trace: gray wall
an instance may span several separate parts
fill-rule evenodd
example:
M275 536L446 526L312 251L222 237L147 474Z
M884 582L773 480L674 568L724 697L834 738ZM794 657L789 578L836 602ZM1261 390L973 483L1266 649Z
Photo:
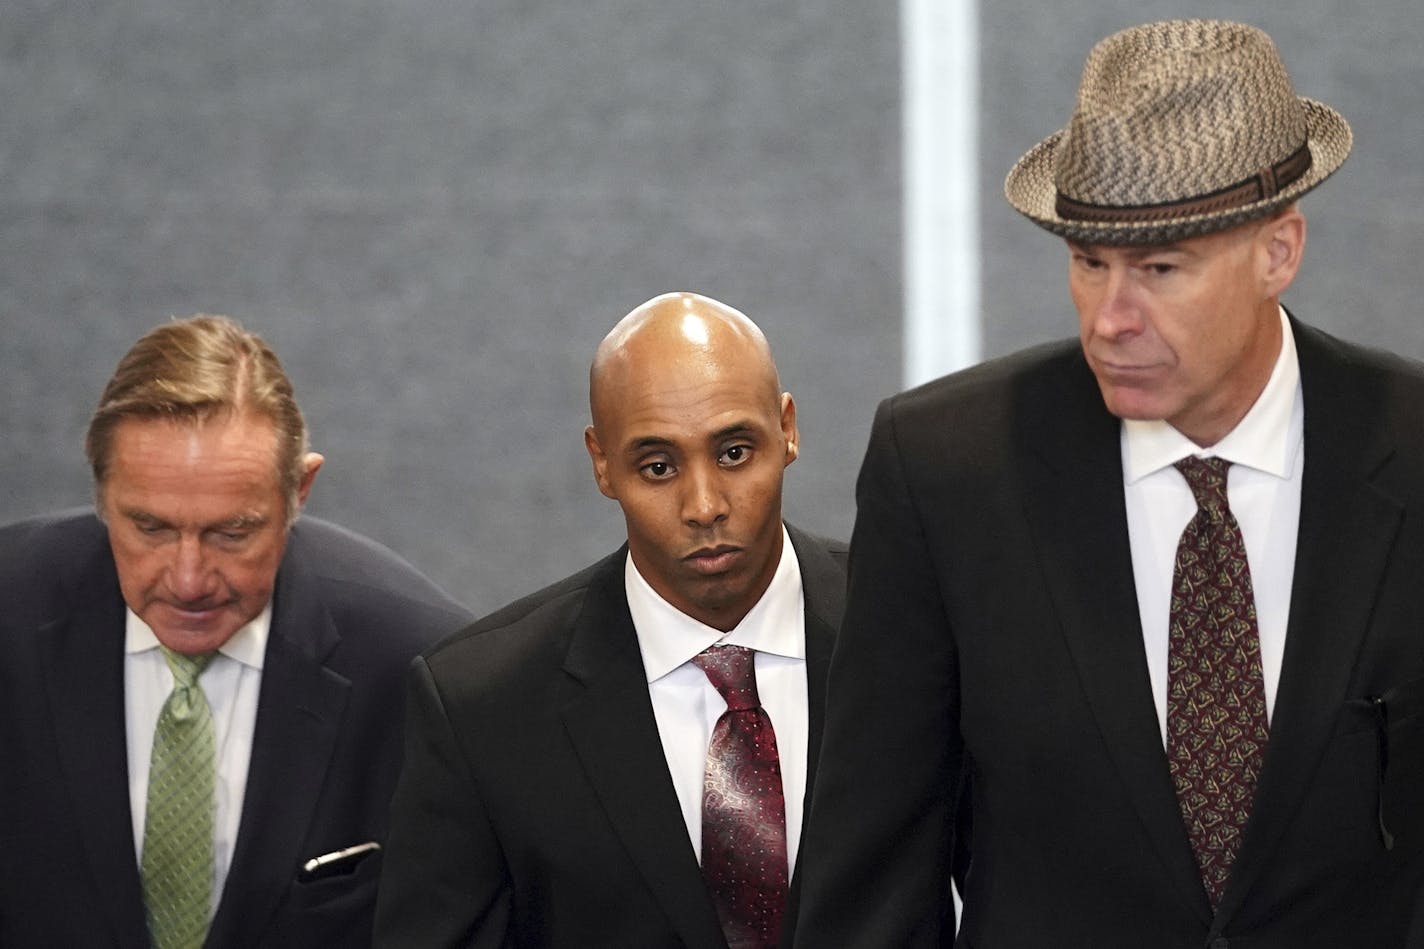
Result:
M103 383L125 348L156 321L201 310L231 314L270 339L287 365L326 463L308 509L385 540L479 611L574 570L622 541L618 508L595 491L582 445L588 360L598 340L625 311L661 290L694 289L734 304L762 323L802 412L803 456L788 474L787 515L810 528L846 536L853 516L852 485L875 397L899 384L898 35L894 7L813 2L743 5L634 0L383 0L109 0L99 3L5 0L0 14L0 308L0 437L8 449L0 521L90 498L81 434Z
M788 473L788 515L814 529L845 536L853 518L852 486L875 400L900 385L899 28L895 3L692 4L681 0L304 0L110 0L100 3L7 0L0 8L0 437L9 448L0 494L0 520L88 500L81 434L102 382L131 340L166 315L226 311L271 338L287 363L327 461L310 509L387 541L480 611L583 565L622 538L617 508L595 492L581 445L586 361L605 330L634 304L664 289L698 289L742 308L765 326L802 413L804 455ZM1137 21L1178 15L1227 15L1261 25L1277 39L1300 91L1338 107L1356 128L1356 152L1341 172L1304 203L1311 225L1306 270L1287 299L1306 321L1424 357L1424 323L1413 316L1424 254L1424 6L1408 0L1202 3L986 0L981 5L981 157L985 348L992 355L1074 331L1059 242L1017 217L1000 197L1002 178L1018 155L1066 120L1082 61L1095 39Z
M1021 218L1002 198L1002 181L1015 160L1040 139L1067 123L1084 58L1098 39L1133 23L1184 16L1231 18L1259 26L1275 39L1298 92L1333 106L1347 118L1355 133L1354 151L1340 171L1300 203L1308 219L1308 244L1303 272L1283 300L1305 322L1419 358L1424 356L1424 321L1418 317L1424 259L1424 5L1414 0L1387 0L1369 4L1347 0L1218 0L1184 3L1161 0L1092 0L1063 7L1023 0L984 0L981 6L983 41L981 180L983 190L985 350L990 354L1006 353L1028 342L1076 334L1076 322L1066 290L1067 253L1060 241Z

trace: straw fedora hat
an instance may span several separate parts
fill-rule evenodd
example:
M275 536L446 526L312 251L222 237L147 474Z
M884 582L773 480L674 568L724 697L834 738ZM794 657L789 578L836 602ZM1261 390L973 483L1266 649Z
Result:
M1353 139L1347 122L1329 106L1296 95L1273 41L1259 29L1238 23L1192 20L1155 23L1126 29L1101 41L1089 54L1069 125L1037 145L1017 162L1005 181L1005 196L1018 211L1053 233L1088 244L1153 245L1208 233L1264 216L1293 202L1322 182L1345 161Z

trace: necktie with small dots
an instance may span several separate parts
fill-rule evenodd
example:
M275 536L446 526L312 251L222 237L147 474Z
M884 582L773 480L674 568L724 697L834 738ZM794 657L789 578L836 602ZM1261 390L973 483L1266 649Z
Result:
M765 949L778 943L788 887L785 804L776 739L770 718L760 704L755 677L753 649L739 646L714 646L693 658L728 705L715 724L706 760L702 822L702 875L715 904L730 949Z

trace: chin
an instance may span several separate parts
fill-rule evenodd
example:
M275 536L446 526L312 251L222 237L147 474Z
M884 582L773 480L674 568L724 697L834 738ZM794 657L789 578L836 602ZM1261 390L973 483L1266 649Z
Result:
M754 600L749 602L749 586L744 583L722 585L714 590L704 592L699 604L704 610L723 613L737 612L744 613L756 604Z
M1142 421L1152 421L1165 419L1169 413L1157 400L1142 397L1138 392L1127 396L1103 392L1105 406L1110 413L1120 419Z
M154 629L155 636L161 644L173 651L185 654L195 654L215 651L228 641L241 626L230 628L217 628L209 630L171 629L162 630Z

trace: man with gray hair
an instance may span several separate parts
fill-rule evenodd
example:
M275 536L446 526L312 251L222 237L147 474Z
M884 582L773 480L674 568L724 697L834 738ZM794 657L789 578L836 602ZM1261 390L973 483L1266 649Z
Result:
M1090 54L1070 124L1023 156L1005 182L1011 204L1066 243L1080 338L999 359L886 400L879 408L859 481L846 617L831 668L823 760L806 836L800 946L916 946L1320 949L1401 947L1424 866L1424 375L1418 364L1337 340L1296 320L1278 302L1301 266L1307 225L1295 202L1341 166L1352 144L1348 124L1331 108L1296 95L1270 38L1242 24L1190 21L1141 25L1106 38ZM954 832L973 825L957 938L948 882Z
M368 945L389 799L399 767L403 672L414 654L467 621L470 615L389 550L328 523L298 515L324 459L309 450L306 426L281 363L265 342L224 317L200 316L161 324L138 341L122 359L91 421L86 446L95 479L96 509L53 514L0 529L0 746L6 753L0 792L0 945L138 949L238 949Z

